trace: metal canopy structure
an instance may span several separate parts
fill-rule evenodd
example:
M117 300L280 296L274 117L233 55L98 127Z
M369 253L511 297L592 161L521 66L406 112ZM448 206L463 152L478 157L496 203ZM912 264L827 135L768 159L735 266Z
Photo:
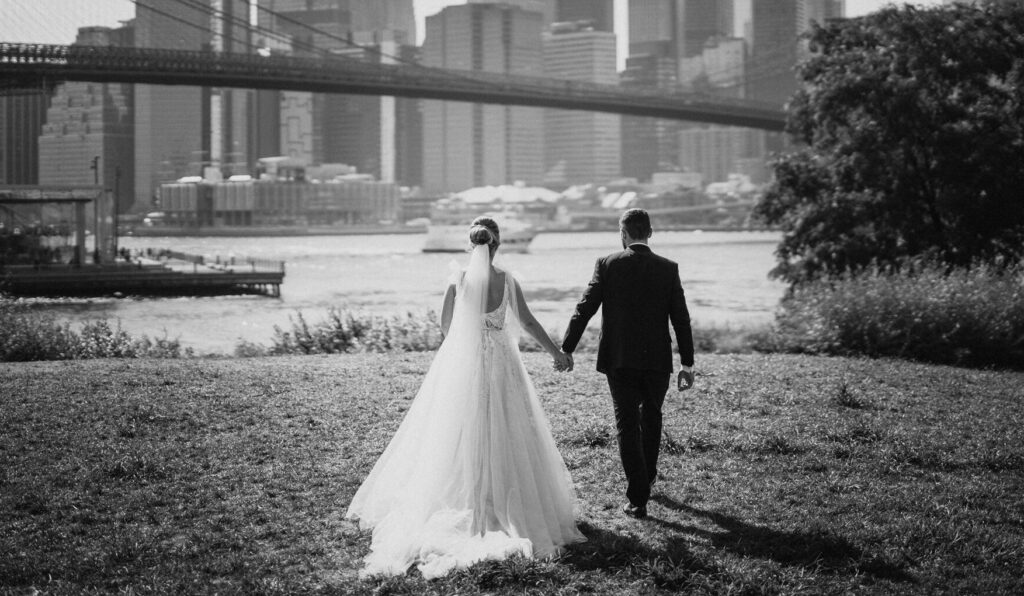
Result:
M73 204L74 208L75 262L80 266L87 254L85 245L86 229L86 205L92 202L98 211L107 192L102 186L93 186L73 187L49 185L36 186L16 185L0 186L0 206L9 205ZM113 243L108 241L107 234L101 232L106 226L102 225L100 217L96 217L96 249L102 253L102 247ZM114 258L112 253L105 258ZM110 230L111 236L114 230Z

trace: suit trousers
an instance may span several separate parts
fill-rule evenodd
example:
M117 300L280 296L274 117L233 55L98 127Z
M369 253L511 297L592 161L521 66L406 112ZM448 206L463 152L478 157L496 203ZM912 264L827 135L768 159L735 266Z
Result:
M662 428L662 406L670 384L671 374L658 371L630 369L616 369L606 373L613 401L617 430L617 440L621 459L628 483L626 495L632 505L645 508L650 496L651 484L656 478Z

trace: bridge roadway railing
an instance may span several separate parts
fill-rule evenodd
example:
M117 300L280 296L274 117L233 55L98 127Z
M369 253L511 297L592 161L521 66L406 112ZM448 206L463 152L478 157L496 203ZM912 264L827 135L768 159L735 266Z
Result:
M0 43L0 77L9 77L18 82L45 80L91 80L132 83L181 84L390 95L606 111L627 114L699 120L776 130L782 130L786 118L780 106L755 101L694 93L668 92L662 88L635 86L630 87L542 77L444 69L418 66L371 63L343 56L320 58L163 49Z

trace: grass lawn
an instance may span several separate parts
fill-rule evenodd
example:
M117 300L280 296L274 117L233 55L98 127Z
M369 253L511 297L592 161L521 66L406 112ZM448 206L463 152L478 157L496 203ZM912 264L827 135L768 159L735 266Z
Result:
M541 354L526 354L527 362L580 495L579 524L589 539L555 560L487 562L429 583L413 572L403 578L360 581L355 577L370 538L342 518L348 501L397 427L433 355L421 354L236 359L112 360L0 364L0 593L147 593L604 594L670 592L751 594L794 593L1024 593L1024 373L981 371L890 361L792 356L698 355L697 389L681 395L672 391L666 404L663 472L645 522L626 518L618 510L624 490L606 385L589 355L578 358L576 372L559 376Z

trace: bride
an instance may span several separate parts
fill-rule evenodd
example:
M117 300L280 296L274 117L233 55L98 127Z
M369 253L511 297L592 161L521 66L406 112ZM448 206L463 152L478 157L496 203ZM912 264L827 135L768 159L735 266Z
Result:
M358 520L361 529L373 529L370 552L360 576L403 574L415 563L425 578L433 578L486 559L501 559L517 554L527 557L547 557L557 554L564 545L585 540L574 522L575 491L518 350L518 327L522 327L553 356L555 369L565 370L570 363L529 311L517 280L491 263L501 240L498 226L491 218L477 217L468 232L472 247L468 268L455 278L446 293L442 313L443 341L404 420L352 500L345 518Z

